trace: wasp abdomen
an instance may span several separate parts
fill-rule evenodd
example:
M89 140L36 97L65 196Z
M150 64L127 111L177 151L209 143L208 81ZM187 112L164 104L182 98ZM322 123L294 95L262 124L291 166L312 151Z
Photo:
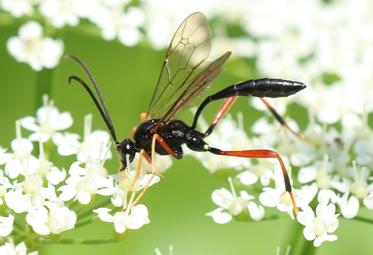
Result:
M289 96L298 92L306 87L306 85L300 82L278 79L273 79L263 78L265 79L250 80L246 81L236 84L230 86L211 96L206 100L211 101L228 97L235 96L244 96L267 97L285 97Z
M289 96L298 92L306 87L306 85L300 82L278 79L273 79L263 78L265 79L251 80L247 81L234 85L238 96L244 96L250 96L249 95L257 97L285 97Z

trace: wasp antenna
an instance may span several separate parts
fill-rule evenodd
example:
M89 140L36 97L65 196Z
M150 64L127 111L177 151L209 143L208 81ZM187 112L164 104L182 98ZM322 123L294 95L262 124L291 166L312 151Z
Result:
M93 92L84 80L77 76L70 76L68 79L68 83L71 84L73 80L74 81L78 82L87 92L96 106L108 129L111 135L113 140L114 140L115 144L119 144L118 143L114 127L111 121L105 113L105 112L102 108L99 102L95 96Z
M72 55L65 55L64 58L72 60L79 64L86 74L91 82L98 98L98 101L97 99L92 92L91 88L88 90L92 93L93 97L91 96L92 99L95 98L95 103L98 108L101 109L102 113L100 112L104 119L110 131L115 142L117 143L117 141L114 129L110 115L109 111L103 98L99 87L92 74L88 67L78 58ZM83 82L86 86L87 84ZM71 76L69 79L70 80ZM80 78L79 79L82 81Z
M101 92L97 82L95 80L91 72L87 66L78 58L72 55L65 55L65 58L73 60L80 65L85 72L89 79L93 85L95 91L101 104L103 110L105 114L107 119L111 124L111 126L113 126L112 123L108 109L104 100Z

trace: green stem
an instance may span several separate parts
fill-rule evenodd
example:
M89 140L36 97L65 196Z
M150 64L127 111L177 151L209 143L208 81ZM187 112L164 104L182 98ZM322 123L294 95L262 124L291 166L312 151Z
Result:
M298 254L296 251L298 250L299 244L304 238L302 232L303 226L296 221L297 220L292 221L290 228L287 231L287 236L281 248L284 249L289 246L290 246L290 254Z
M303 238L303 240L301 248L299 254L306 255L313 255L317 253L317 247L314 246L312 241L309 241Z
M75 225L75 229L78 228L82 227L86 225L90 224L98 218L99 217L95 216L87 220L81 221Z
M37 73L36 82L35 101L34 106L35 110L39 108L42 104L43 101L42 98L44 94L51 96L52 86L53 73L53 69L44 69Z
M373 224L373 219L366 218L361 216L357 216L352 219L354 220L370 224Z
M288 245L290 245L290 254L309 255L313 255L317 253L317 248L314 246L312 241L309 241L304 238L303 234L303 230L304 226L303 226L299 223L297 221L293 221L293 226L289 232L289 234L287 240L283 245L284 249Z
M122 239L123 238L118 238L116 237L108 239L92 239L88 240L78 239L62 239L54 240L46 238L39 238L41 237L33 239L35 242L43 244L56 244L75 245L96 245L103 244L116 243L121 241Z
M83 219L91 214L93 210L97 209L101 207L103 207L110 203L111 201L109 197L108 199L106 199L99 204L93 208L90 208L81 213L77 215L78 219L82 220Z

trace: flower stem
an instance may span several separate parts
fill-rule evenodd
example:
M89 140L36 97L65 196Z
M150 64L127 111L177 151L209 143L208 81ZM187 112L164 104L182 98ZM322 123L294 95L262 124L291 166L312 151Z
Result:
M91 214L93 210L97 209L101 207L103 207L110 203L111 202L110 198L105 198L101 203L95 206L93 207L95 208L90 208L81 213L80 213L77 215L78 219L82 219L81 220L85 218Z
M309 241L305 239L302 232L303 232L303 226L299 223L297 221L293 221L293 226L289 232L289 235L286 243L284 243L284 248L285 246L290 244L290 254L312 255L316 254L317 250L316 246L315 248L312 241Z
M53 69L44 69L37 73L36 82L36 84L35 89L36 87L35 96L35 100L34 107L36 111L40 106L41 106L43 101L42 102L43 95L48 94L50 97L52 89Z
M373 224L373 219L366 218L361 216L357 216L353 218L352 219L354 220L370 224Z
M287 238L286 238L284 243L283 243L282 247L286 247L290 246L290 254L301 254L297 252L299 245L303 238L302 231L302 226L297 221L293 221L287 231Z
M94 223L92 222L98 218L97 216L93 216L92 218L84 220L85 221L81 221L75 225L75 228L79 228L89 224Z
M116 243L122 241L122 238L115 237L107 239L92 239L88 240L80 239L59 239L55 240L46 238L42 238L40 237L34 239L35 242L43 244L56 244L75 245L96 245L103 244Z
M312 255L316 254L317 252L317 247L314 246L312 241L309 241L303 238L302 240L303 240L301 248L299 254Z

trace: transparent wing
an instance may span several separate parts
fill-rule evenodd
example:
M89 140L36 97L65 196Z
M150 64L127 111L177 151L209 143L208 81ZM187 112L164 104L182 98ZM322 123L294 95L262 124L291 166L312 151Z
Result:
M194 78L196 74L195 70L208 58L211 46L210 33L207 21L205 17L202 13L196 12L187 17L181 24L175 33L169 46L167 53L166 53L161 71L157 84L147 111L147 118L162 118L166 112L168 112L177 98L183 93L184 89Z
M213 81L223 70L223 66L230 56L232 52L226 52L220 57L211 63L202 70L192 81L189 85L177 99L161 119L155 129L159 128L162 124L171 120L175 115L178 112L194 98L200 94L210 86Z

